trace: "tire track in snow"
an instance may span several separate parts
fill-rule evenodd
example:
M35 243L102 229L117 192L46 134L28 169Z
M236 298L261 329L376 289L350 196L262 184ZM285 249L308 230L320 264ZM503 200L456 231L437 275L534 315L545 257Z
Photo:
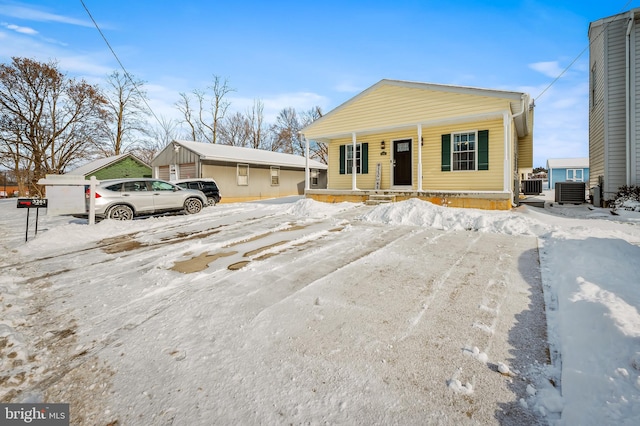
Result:
M460 256L457 261L456 261L441 274L439 278L435 280L430 293L427 297L421 304L417 313L413 318L409 326L402 335L399 336L397 340L402 341L411 335L414 328L422 321L423 317L436 297L441 291L445 283L453 273L465 259L465 256L481 238L481 234L472 240L472 242L466 246L464 254ZM448 231L449 234L452 231Z
M298 279L295 288L291 289L284 296L278 295L275 300L258 312L250 322L254 324L259 321L260 317L267 314L270 310L299 296L326 281L331 281L332 277L342 273L345 269L357 267L359 263L374 255L382 249L386 249L407 236L411 229L406 229L401 232L397 229L387 228L379 228L375 233L376 238L372 240L367 233L354 230L346 231L342 238L330 245L322 244L319 250L308 248L303 249L303 257L294 259L298 265L295 276L299 278L301 275L305 278L302 282ZM316 264L313 269L309 270L308 258L322 258L326 266ZM273 287L278 287L278 284L288 280L282 276L273 281ZM275 267L271 271L276 274L279 268ZM343 245L353 250L343 250ZM291 263L287 263L286 268L291 269Z

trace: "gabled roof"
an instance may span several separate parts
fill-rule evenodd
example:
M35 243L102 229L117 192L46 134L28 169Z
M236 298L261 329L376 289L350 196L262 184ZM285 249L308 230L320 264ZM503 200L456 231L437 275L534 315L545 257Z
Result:
M588 30L588 35L590 39L592 36L591 31L596 27L606 24L607 26L615 21L622 20L626 18L630 19L635 18L636 15L640 14L640 8L636 8L623 12L603 18L590 22ZM593 37L597 37L601 35L601 32L593 35Z
M113 164L125 158L130 157L141 164L146 166L150 168L150 166L131 153L126 153L118 155L99 159L98 159L88 163L73 170L65 174L72 175L86 176Z
M547 159L547 169L553 169L576 168L589 168L589 158L558 158L554 159Z
M511 91L471 87L397 80L383 79L332 110L303 129L301 133L314 132L319 124L322 128L323 122L332 120L337 115L362 99L384 86L413 89L435 92L442 92L460 95L469 95L487 98L503 99L509 102L510 112L514 115L516 127L519 136L524 136L530 133L532 125L528 111L533 108L533 103L527 93ZM413 119L406 122L399 123L393 128L406 128L420 124L429 123L430 117L426 116L419 119ZM374 129L353 129L353 131L361 132L370 130L374 131L389 130L384 128ZM338 135L323 135L321 139L327 139L327 136L333 137Z
M217 144L190 141L174 140L172 144L178 144L199 155L201 160L219 161L243 163L271 166L301 168L305 168L305 157L296 155L265 150ZM318 161L309 159L309 168L326 170L329 166Z

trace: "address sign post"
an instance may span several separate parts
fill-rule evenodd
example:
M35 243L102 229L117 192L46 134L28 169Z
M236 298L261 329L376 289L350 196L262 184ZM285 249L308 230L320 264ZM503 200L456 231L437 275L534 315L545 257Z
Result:
M36 216L35 235L37 235L38 227L39 208L47 208L48 204L48 200L39 198L19 198L17 202L17 208L27 208L27 215L25 237L25 243L28 239L28 233L30 211L32 207L36 209Z

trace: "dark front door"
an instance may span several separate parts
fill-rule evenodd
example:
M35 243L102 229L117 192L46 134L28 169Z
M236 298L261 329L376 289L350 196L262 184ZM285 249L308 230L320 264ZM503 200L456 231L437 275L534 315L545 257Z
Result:
M412 183L412 170L411 151L412 139L406 139L404 140L399 140L393 141L393 185L398 186L410 186Z

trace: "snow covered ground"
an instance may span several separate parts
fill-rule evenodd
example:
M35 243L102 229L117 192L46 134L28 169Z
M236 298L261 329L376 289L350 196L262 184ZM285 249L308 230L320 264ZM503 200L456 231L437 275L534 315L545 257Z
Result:
M194 216L175 215L124 222L104 221L91 227L82 219L41 215L36 236L32 211L28 243L24 241L26 210L16 208L16 200L0 200L0 240L2 247L0 286L0 402L69 402L73 424L315 424L640 424L640 212L622 212L618 215L588 206L552 206L545 209L521 207L508 213L446 208L415 200L374 207L351 203L325 204L294 197L257 203L221 204Z

